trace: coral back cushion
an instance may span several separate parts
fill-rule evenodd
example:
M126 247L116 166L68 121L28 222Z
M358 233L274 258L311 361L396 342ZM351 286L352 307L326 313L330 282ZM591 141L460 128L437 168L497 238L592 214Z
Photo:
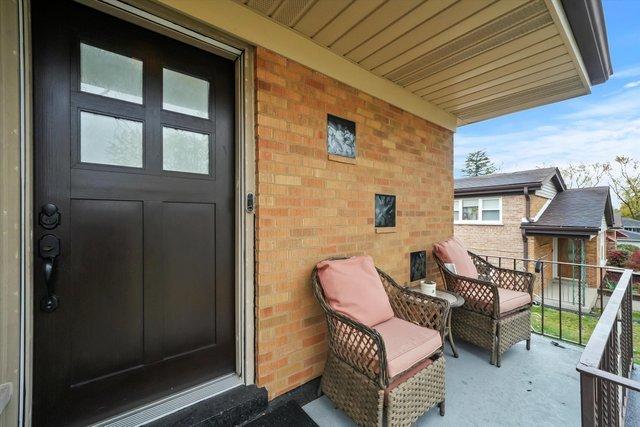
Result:
M394 314L386 292L370 256L359 256L341 260L328 260L320 262L317 266L319 279L327 301L334 310L347 316L367 326L372 326L390 319Z
M451 263L455 265L455 269L458 275L475 279L478 279L478 272L472 260L463 244L457 239L457 238L453 237L447 240L434 244L434 251L439 258L445 263Z

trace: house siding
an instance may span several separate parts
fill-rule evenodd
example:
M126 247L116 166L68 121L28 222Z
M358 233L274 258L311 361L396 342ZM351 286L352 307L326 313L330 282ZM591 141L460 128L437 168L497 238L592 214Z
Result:
M502 196L502 225L482 225L454 224L454 235L462 241L469 250L484 255L522 258L524 245L520 228L522 220L525 215L525 199L524 195L513 195L509 196Z
M258 386L266 386L271 399L321 375L326 357L326 327L324 317L312 292L309 275L317 262L328 257L370 254L378 266L402 283L409 279L409 253L418 250L431 251L432 244L452 235L453 165L453 134L447 130L263 48L256 48L257 213L256 224L256 378ZM328 113L356 122L357 164L348 164L327 160L326 131ZM395 233L377 234L374 227L374 196L377 192L397 195L397 226ZM438 279L436 267L429 256L429 278Z
M554 183L553 184L552 180L548 180L548 181L544 183L540 189L535 192L536 195L543 198L548 199L553 199L557 193L557 190Z

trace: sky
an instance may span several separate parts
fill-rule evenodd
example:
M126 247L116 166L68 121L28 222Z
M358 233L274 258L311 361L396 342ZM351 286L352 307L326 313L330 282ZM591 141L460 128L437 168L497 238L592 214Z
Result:
M467 153L478 150L485 150L502 172L530 169L542 166L554 166L563 167L569 164L611 162L616 155L625 155L640 160L640 0L603 0L604 11L611 58L614 73L606 83L592 87L591 94L569 100L516 113L474 124L459 127L454 137L455 177L462 176L460 171Z

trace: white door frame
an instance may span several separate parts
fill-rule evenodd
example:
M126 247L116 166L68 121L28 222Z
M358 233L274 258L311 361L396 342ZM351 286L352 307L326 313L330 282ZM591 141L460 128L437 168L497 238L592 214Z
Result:
M254 47L162 6L143 0L129 0L125 3L118 0L73 0L135 24L235 61L236 67L236 248L236 372L191 388L105 421L114 425L135 425L156 419L241 384L253 384L255 380L254 265L254 214L247 211L246 194L255 192L254 81ZM34 192L32 176L33 154L31 88L31 47L30 0L17 0L20 8L21 82L21 96L20 103L22 128L21 135L21 154L22 196L24 202L21 207L22 223L21 232L23 243L21 253L21 268L23 272L20 289L21 299L20 346L20 386L14 395L20 399L20 407L18 425L31 425L33 343L32 339L33 311L33 264L31 259L33 227L31 202Z

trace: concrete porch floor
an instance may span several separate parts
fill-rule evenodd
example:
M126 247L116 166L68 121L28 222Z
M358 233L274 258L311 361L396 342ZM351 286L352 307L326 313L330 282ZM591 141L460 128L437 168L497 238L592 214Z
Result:
M416 422L420 426L580 426L580 402L579 377L576 366L583 348L560 342L563 348L553 345L551 339L533 335L531 351L526 351L524 342L513 347L503 355L501 369L490 365L488 352L463 342L456 343L460 354L459 359L453 358L448 344L445 351L446 361L446 416L440 417L436 406ZM355 425L344 413L336 409L326 395L304 406L304 410L318 425L335 427Z

